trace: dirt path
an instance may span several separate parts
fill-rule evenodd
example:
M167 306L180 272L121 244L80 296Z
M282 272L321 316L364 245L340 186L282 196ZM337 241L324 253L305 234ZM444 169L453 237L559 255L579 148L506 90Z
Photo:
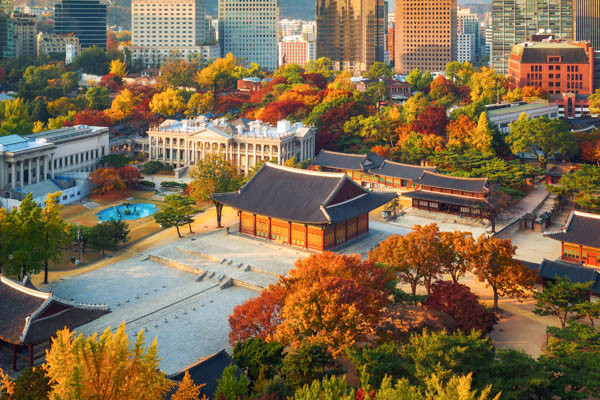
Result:
M159 245L162 246L173 243L179 239L177 235L175 226L158 232L120 250L114 253L112 256L103 258L88 265L63 271L49 271L49 282L56 281L68 277L77 275L97 269L121 261L136 257L150 249ZM214 206L196 216L192 227L194 234L201 233L205 233L216 229L216 212ZM225 226L234 223L237 218L234 210L230 208L223 208L222 223ZM43 272L32 277L32 283L43 290ZM184 237L190 235L188 226L184 226L179 228Z

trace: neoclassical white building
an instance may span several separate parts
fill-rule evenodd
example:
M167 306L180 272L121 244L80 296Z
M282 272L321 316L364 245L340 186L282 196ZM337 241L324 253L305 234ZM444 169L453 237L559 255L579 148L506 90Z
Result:
M315 129L300 122L292 124L286 120L279 120L276 127L258 120L252 121L241 118L230 122L223 118L211 120L201 116L195 119L185 120L166 120L161 125L152 128L148 131L149 149L149 160L159 161L177 168L192 165L203 159L209 154L220 154L228 160L241 171L247 173L258 161L269 160L274 163L281 164L295 156L298 162L313 158L315 154Z

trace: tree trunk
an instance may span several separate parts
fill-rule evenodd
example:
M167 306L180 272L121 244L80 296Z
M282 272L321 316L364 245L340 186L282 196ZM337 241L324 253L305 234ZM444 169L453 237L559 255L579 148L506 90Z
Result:
M414 296L416 296L416 294L417 284L415 283L411 283L411 288L413 297Z
M22 268L22 277L24 280L24 278L26 274L26 267L23 263ZM19 280L21 280L21 277L19 277Z
M189 223L188 221L189 231L190 234L193 233L191 225L190 221Z
M489 220L491 224L491 229L492 233L496 233L496 229L495 231L496 225L496 215L490 215Z
M222 211L223 205L221 204L215 204L216 209L217 223L217 228L222 228L221 223Z
M48 284L48 261L46 258L44 268L44 279L43 284Z
M175 224L175 225L177 232L179 238L182 238L182 236L179 229L179 225L177 224Z
M453 272L452 274L451 272L451 278L452 276L453 283L458 283L458 279L456 275L457 274Z
M494 309L497 314L499 312L498 301L499 298L497 288L495 287L493 287L494 305Z

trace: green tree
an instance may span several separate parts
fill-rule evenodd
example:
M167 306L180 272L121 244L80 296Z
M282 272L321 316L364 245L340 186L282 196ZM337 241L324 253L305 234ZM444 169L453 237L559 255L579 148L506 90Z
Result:
M237 368L235 365L231 365L226 367L220 379L217 380L217 388L214 394L214 398L218 398L222 395L225 400L237 400L247 395L250 384L250 382L245 374L241 374L239 378L236 376L237 372Z
M486 380L486 384L491 384L493 388L492 392L500 394L500 392L503 399L519 400L542 399L551 398L549 390L551 375L544 369L542 365L526 353L512 349L498 349L491 368L492 372Z
M387 78L391 77L393 73L392 68L388 65L380 61L374 63L370 66L368 70L363 76L369 79L376 79Z
M205 93L196 93L192 95L188 101L187 105L187 109L185 112L186 116L194 116L210 112L214 109L216 102L215 104L214 94L211 92L207 92Z
M66 222L62 219L61 213L63 206L59 203L62 192L55 192L57 193L47 195L45 202L45 206L41 214L41 223L43 228L44 238L43 258L44 260L44 284L48 284L48 265L49 261L59 262L63 253L63 250L68 242L69 238L69 227Z
M230 192L238 189L241 185L243 178L238 174L233 165L220 156L214 155L210 155L203 160L199 160L195 167L191 171L192 182L189 186L189 194L191 198L197 202L204 201L212 201L216 209L217 225L221 229L221 220L223 204L212 199L212 193L219 193Z
M121 154L114 153L112 154L108 154L101 158L101 163L106 166L113 168L118 169L127 165L128 165L129 161L129 160L126 156Z
M320 380L328 376L335 375L342 372L334 368L336 364L335 361L329 352L325 344L316 343L312 344L304 340L298 349L288 353L284 358L281 373L285 379L286 383L293 388L299 388L316 380Z
M109 70L109 58L106 52L101 48L94 46L82 50L81 54L74 59L72 65L74 69L82 71L89 74L100 75L102 76L108 74Z
M600 331L590 326L572 322L562 329L552 327L548 328L550 333L545 352L539 359L542 366L552 376L551 385L551 394L565 400L578 399L590 399L600 393L600 364L598 360L600 356Z
M411 124L415 121L419 114L423 113L427 108L430 104L430 102L426 95L422 93L416 93L409 98L405 103L403 107L403 115L407 124Z
M407 76L406 81L407 83L411 84L413 91L422 91L430 85L433 79L429 71L422 72L420 69L416 68Z
M369 377L369 384L374 387L379 387L386 376L394 378L402 378L406 373L404 366L399 356L399 348L394 342L388 342L373 348L365 346L360 349L355 347L347 349L346 355L354 367L358 370L364 368Z
M51 389L49 378L42 367L25 368L20 375L16 379L14 383L14 394L5 400L32 400L47 399ZM0 399L5 399L0 393Z
M291 64L286 64L278 68L274 73L274 77L281 77L285 79L287 84L297 84L303 82L302 74L305 70L297 64L289 63Z
M596 115L600 114L600 88L599 88L591 95L590 95L588 99L589 101L589 108L590 114Z
M471 90L471 98L473 102L481 100L486 104L492 104L498 102L507 91L505 86L507 78L503 75L498 73L494 70L483 66L480 70L474 73L469 81L469 86Z
M314 73L322 75L327 81L334 75L333 69L333 65L332 60L326 57L321 57L317 59L309 62L306 66L306 72L310 73Z
M88 107L92 109L99 110L103 110L109 108L111 105L110 92L107 88L96 86L98 87L90 87L86 92L85 96L88 102Z
M594 320L600 318L600 303L596 302L586 301L577 305L576 310L579 318L586 318L590 321L590 325L594 328L595 324Z
M115 250L119 244L123 243L123 244L127 243L129 233L128 224L124 221L113 219L96 225L90 230L88 240L91 247L97 251L102 251L103 256L107 249Z
M447 64L445 72L446 77L450 79L458 86L462 86L468 84L472 76L475 71L471 63L469 61L461 63L454 61Z
M594 165L582 164L578 169L562 176L557 185L546 185L549 191L565 197L570 197L579 208L592 210L596 210L600 209L600 167Z
M158 86L163 89L165 88L194 87L196 82L194 80L200 66L197 61L190 62L183 60L176 60L168 60L161 65L160 72L158 79Z
M315 380L311 383L305 385L297 390L294 395L294 400L354 400L355 398L354 390L347 384L345 375L341 377L331 376L329 377L325 377L321 380Z
M22 276L22 275L39 273L44 263L44 259L45 255L43 251L45 240L44 229L42 223L42 209L34 202L32 194L28 193L24 200L21 203L18 210L12 214L16 237L12 242L7 262L7 272L10 274Z
M188 197L177 194L173 194L165 197L166 206L154 214L154 220L164 228L175 226L177 231L178 237L182 237L179 227L188 223L190 233L193 233L191 225L195 211L192 205L195 203Z
M283 353L285 346L276 342L266 342L260 338L250 338L245 341L240 341L235 344L232 355L233 359L238 366L247 372L250 378L255 382L261 375L265 379L273 378L279 371L282 366L284 356Z
M549 284L543 291L534 291L534 297L536 301L535 309L533 310L534 314L544 316L549 315L557 317L561 324L563 329L572 316L577 315L578 306L582 303L587 302L587 298L590 288L592 282L588 283L577 283L573 282L567 277L562 277L556 276L554 282Z

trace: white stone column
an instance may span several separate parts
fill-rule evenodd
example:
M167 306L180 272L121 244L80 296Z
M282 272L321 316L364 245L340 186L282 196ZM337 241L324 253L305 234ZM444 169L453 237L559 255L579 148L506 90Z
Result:
M166 137L162 137L163 151L163 163L166 163Z
M36 182L39 183L40 181L40 157L37 157L36 164Z
M14 188L16 187L16 162L14 159L11 163L11 174L12 172L11 181L11 187Z
M206 144L206 142L205 141L201 141L202 148L201 152L201 156L203 161L205 160Z
M20 165L20 186L24 186L24 160L21 160Z
M245 145L245 172L248 173L249 171L249 153L248 148L249 144L247 142Z
M54 158L54 153L53 155L52 153L50 162L51 164L51 178L53 178L55 177Z

